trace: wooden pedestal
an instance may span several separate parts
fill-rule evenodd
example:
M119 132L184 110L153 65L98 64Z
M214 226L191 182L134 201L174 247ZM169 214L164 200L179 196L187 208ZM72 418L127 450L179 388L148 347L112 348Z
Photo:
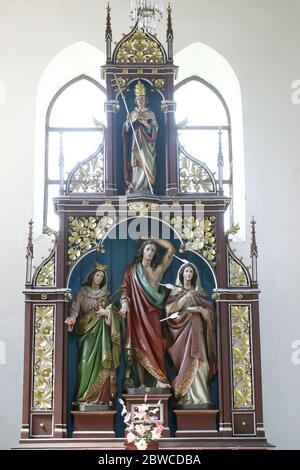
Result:
M111 410L107 411L71 411L74 418L74 430L72 436L74 438L114 438L115 434L113 430L114 422L114 417L117 411Z
M177 426L176 437L214 437L218 436L217 421L217 417L219 410L214 409L210 410L184 409L174 409L177 421Z
M147 394L147 404L151 407L155 408L159 407L159 412L156 414L157 418L161 421L164 427L162 437L170 437L170 431L168 423L168 401L171 396L171 393L164 392L160 393L152 393L152 390L141 393L140 391L129 393L123 394L123 399L126 405L127 410L133 414L135 407L136 407L144 403L145 397L146 392ZM135 391L139 389L133 389ZM159 406L158 404L159 400L160 402Z

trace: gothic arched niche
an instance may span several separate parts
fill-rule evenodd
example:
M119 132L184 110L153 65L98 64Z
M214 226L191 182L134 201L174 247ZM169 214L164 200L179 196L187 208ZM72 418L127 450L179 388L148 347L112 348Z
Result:
M132 80L122 92L124 96L129 112L133 112L137 108L136 99L137 99L136 90L137 84L140 83L145 87L146 98L145 102L148 109L154 113L158 125L155 138L155 152L156 154L154 162L155 168L155 181L152 185L154 195L164 195L166 186L166 176L165 143L166 139L165 132L165 122L163 113L161 109L161 105L164 98L161 92L155 88L154 84L146 80ZM120 91L117 96L120 107L119 111L115 116L115 147L118 158L116 160L117 186L119 194L124 194L127 189L124 179L125 170L124 165L130 166L130 150L133 138L130 126L128 126L128 139L124 130L124 125L127 117L127 113ZM152 131L149 131L149 139L151 134ZM126 170L130 172L130 167ZM135 123L132 124L136 127Z
M139 245L138 240L130 237L134 234L137 236L146 233L154 233L158 237L162 237L169 233L169 238L176 248L178 253L182 242L180 236L172 226L163 221L150 217L130 217L112 226L106 235L101 246L101 252L95 248L87 252L75 262L70 271L68 278L67 285L71 290L74 299L80 287L87 279L89 273L94 269L97 264L106 265L106 270L109 290L113 295L119 290L126 267L134 262ZM194 264L199 271L202 287L212 301L214 291L217 287L215 274L213 269L205 258L195 251L187 250L174 259L161 281L165 284L174 284L178 270L184 264L180 260ZM76 335L74 331L68 338L68 435L71 436L73 431L73 423L71 417L71 411L76 378L77 348ZM120 365L117 371L117 398L121 398L124 391L125 372L124 337L122 336L122 343ZM210 384L212 406L218 409L218 376L215 375ZM118 409L114 430L118 438L123 436L122 418L120 414L122 409ZM175 436L176 426L170 412L169 423L171 431ZM168 358L168 367L170 375L174 375L172 362ZM163 250L159 248L159 259L163 258ZM116 296L116 304L120 309L119 297Z

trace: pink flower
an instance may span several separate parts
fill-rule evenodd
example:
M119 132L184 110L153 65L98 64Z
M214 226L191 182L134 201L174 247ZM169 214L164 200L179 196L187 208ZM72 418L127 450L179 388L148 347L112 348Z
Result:
M156 429L160 431L162 433L164 429L164 427L161 422L158 422L157 426L156 424Z
M139 410L140 411L135 411L135 417L139 419L144 419L146 415L146 412L142 410L141 411Z
M130 431L127 435L127 439L128 443L134 442L135 438L136 438L135 434L134 434L131 432Z
M158 439L161 437L162 430L161 429L157 427L158 428L154 428L152 431L152 438L153 440Z
M146 412L148 409L148 405L144 404L143 404L139 406L138 409L139 412L144 412L142 411Z
M137 444L135 444L138 450L146 450L147 448L147 443L145 439L139 439L141 440L137 440L139 441L135 443Z
M158 407L160 402L157 403L156 407L149 410L149 405L146 404L147 396L146 394L144 403L134 407L134 411L132 414L127 411L125 404L122 400L118 400L122 406L122 414L124 422L126 426L126 436L128 443L134 443L138 450L146 450L150 441L157 440L161 437L164 428L157 414L159 411Z
M139 419L143 419L145 417L146 413L148 410L148 405L144 404L141 405L137 407L137 411L135 411L136 418L137 416Z
M135 429L137 433L141 436L144 436L147 430L145 426L143 424L139 424L135 426Z

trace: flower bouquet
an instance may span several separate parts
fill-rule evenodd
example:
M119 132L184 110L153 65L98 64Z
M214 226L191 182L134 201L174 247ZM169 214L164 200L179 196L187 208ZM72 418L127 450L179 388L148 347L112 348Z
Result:
M147 394L145 397L144 403L135 407L132 413L128 412L123 400L119 399L119 401L123 408L121 415L122 414L126 428L126 436L129 447L135 448L139 450L146 450L153 442L157 442L159 438L160 438L164 428L157 415L160 410L159 406L160 402L155 405L151 405L147 404Z

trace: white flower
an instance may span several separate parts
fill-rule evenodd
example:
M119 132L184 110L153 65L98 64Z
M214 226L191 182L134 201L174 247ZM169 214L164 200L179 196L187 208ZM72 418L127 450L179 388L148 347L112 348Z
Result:
M140 439L136 444L137 449L140 450L146 450L147 448L147 443L145 439Z
M136 436L131 432L130 431L127 435L127 439L128 443L134 442Z
M147 430L145 426L143 424L139 424L135 426L135 429L137 433L141 436L144 436Z
M152 431L152 438L153 440L158 439L161 437L162 430L161 432L161 430L158 426L156 429L155 427Z
M138 407L139 412L146 411L148 410L148 405L144 404L142 404L142 405Z
M124 418L124 423L128 423L129 422L131 417L131 413L127 412L127 413Z

